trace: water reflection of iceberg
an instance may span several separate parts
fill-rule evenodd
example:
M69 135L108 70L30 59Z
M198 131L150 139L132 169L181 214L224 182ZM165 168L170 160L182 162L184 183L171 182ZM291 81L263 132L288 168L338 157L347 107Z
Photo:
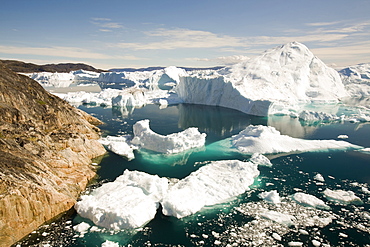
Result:
M221 107L209 106L205 105L183 104L178 105L179 115L179 120L178 124L179 128L185 129L191 127L197 127L201 132L212 133L217 135L220 137L227 137L237 133L241 130L248 126L252 124L257 125L259 124L266 125L267 121L266 118L263 118L249 115L239 111Z
M187 162L190 156L194 153L205 151L205 147L198 147L200 148L195 148L181 152L182 153L172 154L166 154L158 153L153 151L142 149L138 151L137 152L135 156L137 160L143 160L143 162L154 165L168 166L185 165Z
M112 107L112 114L113 116L122 117L126 117L132 114L133 114L135 107L133 106L122 106L118 107L119 106L115 107Z

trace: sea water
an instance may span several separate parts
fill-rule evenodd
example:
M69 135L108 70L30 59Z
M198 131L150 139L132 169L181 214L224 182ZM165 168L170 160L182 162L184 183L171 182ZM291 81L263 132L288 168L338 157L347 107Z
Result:
M112 231L95 226L92 222L79 216L72 210L54 221L49 222L17 244L21 246L99 246L109 240L121 246L296 246L362 246L370 245L370 154L353 151L330 151L267 155L273 165L272 167L259 166L260 174L249 191L224 203L205 208L193 215L180 219L164 216L159 210L155 218L140 229L120 231ZM160 109L157 105L150 105L140 108L111 108L80 106L81 109L102 120L105 124L100 127L105 135L132 135L132 125L140 120L149 119L151 129L155 132L164 135L181 131L189 127L198 127L199 131L207 134L206 147L191 150L175 155L166 155L144 150L135 151L135 159L130 161L109 151L99 164L98 177L87 190L95 188L120 176L125 169L142 171L163 177L184 178L209 161L231 159L246 160L251 156L208 148L213 143L236 134L249 125L266 125L273 126L283 134L304 139L336 139L340 135L347 135L350 143L370 148L370 124L358 123L305 124L294 118L287 116L255 117L230 109L220 107L183 104ZM322 193L326 188L352 191L361 199L362 203L343 204L326 200ZM304 192L324 200L331 210L320 210L299 205L291 199L291 195L297 192ZM294 216L295 224L288 226L260 216L267 210ZM283 202L276 205L264 202L258 196L262 191L277 190ZM77 232L72 228L82 222L88 223L91 227L84 232ZM324 182L313 179L318 173L324 177Z

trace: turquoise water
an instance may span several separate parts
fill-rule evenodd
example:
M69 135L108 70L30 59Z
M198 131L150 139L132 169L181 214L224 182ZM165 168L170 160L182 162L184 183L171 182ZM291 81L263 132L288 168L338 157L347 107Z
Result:
M370 243L370 195L363 188L370 188L370 155L356 151L331 151L321 152L269 155L273 167L259 167L260 175L250 190L226 203L207 208L194 215L180 219L165 216L158 212L154 219L141 229L134 231L111 232L100 228L96 231L90 231L82 236L73 230L73 226L81 222L93 223L76 215L72 210L61 218L42 227L19 244L23 246L42 246L46 244L53 246L99 246L107 240L113 241L123 246L225 246L229 244L235 246L270 246L272 232L278 232L282 239L272 243L287 246L289 241L300 241L306 246L314 246L312 240L332 246L365 246ZM250 156L212 148L212 144L238 133L249 125L272 125L283 134L306 139L337 139L337 135L349 135L348 142L365 147L370 147L370 124L338 123L327 125L304 125L297 120L284 116L276 116L268 118L251 116L234 110L220 107L181 104L162 109L155 105L148 105L139 109L128 109L81 106L80 108L102 120L105 124L100 126L105 135L132 134L132 125L141 119L150 119L151 129L160 134L168 134L181 131L189 127L198 127L200 131L207 133L206 147L170 156L147 151L135 152L135 159L131 161L110 152L101 161L98 173L99 177L92 188L96 187L105 182L112 181L126 169L137 170L168 177L183 178L203 165L205 161L232 159L246 160ZM334 216L330 223L322 226L297 223L297 227L283 227L278 224L258 218L253 210L260 206L275 210L290 210L295 204L289 201L278 209L271 205L264 204L258 197L259 192L277 190L281 197L288 197L298 191L313 195L324 200L332 209L324 212L301 208L295 209L298 221L301 213L314 214L317 218L323 214ZM322 192L325 188L351 190L364 202L360 205L339 205L323 199ZM319 183L312 178L318 173L324 176L325 182ZM299 230L307 231L308 235ZM253 225L257 219L259 223Z

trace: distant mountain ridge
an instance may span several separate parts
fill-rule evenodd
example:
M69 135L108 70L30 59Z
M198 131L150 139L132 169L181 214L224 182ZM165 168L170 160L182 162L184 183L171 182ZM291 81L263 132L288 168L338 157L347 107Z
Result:
M69 72L79 70L84 70L98 72L106 72L105 70L97 69L92 66L86 64L80 63L68 63L50 64L40 65L14 60L0 60L0 61L10 69L15 72L25 73L42 72L59 72L57 73Z

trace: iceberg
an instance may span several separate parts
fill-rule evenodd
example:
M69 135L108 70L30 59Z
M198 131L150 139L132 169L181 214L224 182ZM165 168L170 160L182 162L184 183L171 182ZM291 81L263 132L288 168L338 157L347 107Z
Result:
M231 137L232 144L240 153L253 153L270 154L277 153L300 152L315 151L333 149L358 149L362 147L354 145L344 141L330 140L307 140L290 137L286 135L282 135L273 127L260 125L256 126L250 125L238 134Z
M370 94L370 64L368 63L364 63L345 68L339 71L339 73L345 86L351 97L358 98L369 98Z
M112 106L117 106L121 107L130 106L140 107L144 106L147 102L147 99L144 90L137 88L128 88L130 89L123 90L116 96L112 98Z
M254 153L249 160L251 162L255 163L259 165L270 167L272 167L272 163L271 162L267 157L263 155L258 153Z
M115 230L139 228L155 217L154 216L161 203L163 214L180 218L190 215L200 210L206 206L222 203L232 198L245 192L254 183L254 179L259 175L257 165L250 162L244 162L236 160L225 160L212 162L200 168L183 179L179 180L169 179L153 175L138 171L131 171L127 170L113 182L106 183L96 189L92 190L90 194L82 195L80 200L75 204L75 208L78 214L93 221L95 225Z
M152 131L149 126L149 120L147 119L136 122L133 127L134 137L131 143L139 146L142 148L150 150L161 153L170 154L179 153L189 149L194 148L201 147L205 145L206 133L200 133L197 128L192 127L185 130L181 132L167 135L166 136L158 134Z
M349 204L353 203L354 204L362 204L362 200L358 197L357 197L353 191L335 190L326 189L323 193L326 198L331 201L337 202L337 203L346 205Z
M67 73L60 73L54 72L56 73L48 72L29 73L25 73L23 74L35 80L38 82L44 87L57 87L55 88L64 87L69 87L72 83L76 83L84 81L92 82L96 80L99 76L99 73L90 71L82 70L76 70L78 71L74 71Z
M165 215L181 218L193 214L203 208L203 207L225 202L230 199L245 192L254 183L254 179L260 174L256 164L249 162L244 162L236 160L224 160L222 161L216 161L209 164L192 173L187 177L181 180L169 188L168 192L161 203L163 208L162 210Z
M137 147L130 144L130 139L132 139L131 136L108 136L106 137L102 138L98 141L107 147L107 149L117 154L125 157L129 160L135 159L134 150L138 148Z
M318 103L337 103L342 98L348 96L348 94L337 71L325 65L322 61L315 57L309 49L301 43L296 42L292 42L285 45L274 48L265 52L259 56L226 68L219 70L211 75L195 74L181 78L176 90L179 96L184 102L197 104L216 105L235 109L252 115L265 116L276 113L274 110L280 107L287 109L291 108L296 109L299 104Z
M303 110L303 111L299 113L299 119L303 120L304 121L313 123L316 122L330 122L340 120L340 117L339 117L335 115L324 112L319 112Z
M106 183L91 192L90 194L81 196L81 200L75 204L75 208L78 214L93 221L95 225L115 230L126 229L131 229L138 228L153 219L159 206L158 202L168 190L168 180L154 175L147 174L143 172L125 170L124 173L113 182Z
M316 197L315 196L300 192L298 192L293 195L292 194L292 199L298 203L304 206L314 207L315 208L329 210L330 208L329 206L325 204L325 202Z
M281 199L278 192L275 190L273 190L268 192L266 191L262 192L257 196L267 202L274 204L276 204L281 203Z

